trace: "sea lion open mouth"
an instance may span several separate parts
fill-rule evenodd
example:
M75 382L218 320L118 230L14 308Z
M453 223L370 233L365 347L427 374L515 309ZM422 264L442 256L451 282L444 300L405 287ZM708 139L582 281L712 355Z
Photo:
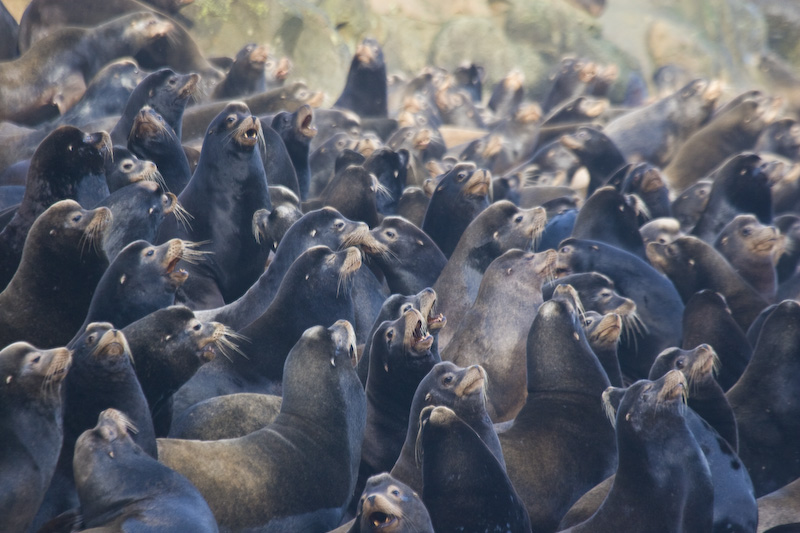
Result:
M411 348L416 351L425 351L429 350L433 342L433 338L427 331L426 323L424 326L423 324L423 320L417 320L416 324L412 332L411 344Z
M373 527L379 529L383 529L388 527L392 525L398 521L397 517L392 515L391 515L378 511L369 514L369 520Z
M279 61L275 75L276 80L285 80L288 76L291 70L291 63L288 58L284 57Z
M234 137L239 144L244 147L251 148L260 142L262 127L258 118L254 116L249 116L251 117L244 118L238 126L235 131Z
M317 133L317 128L312 125L313 115L312 109L310 105L305 105L298 109L297 113L298 129L303 136L307 138L314 138Z
M200 74L192 73L188 78L184 85L180 89L178 93L179 98L185 99L195 94L200 78Z

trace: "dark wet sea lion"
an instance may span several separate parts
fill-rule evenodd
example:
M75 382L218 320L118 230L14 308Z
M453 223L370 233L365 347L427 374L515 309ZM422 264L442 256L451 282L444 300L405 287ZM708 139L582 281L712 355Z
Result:
M594 192L586 201L579 211L572 232L572 237L585 240L601 241L631 253L642 259L646 259L643 241L638 229L637 216L637 210L630 197L625 196L612 187L602 187Z
M136 373L151 412L157 436L165 436L169 430L171 421L172 394L182 385L191 378L200 366L214 359L218 352L220 356L229 356L235 346L231 338L236 336L222 324L197 320L191 310L182 306L171 306L153 312L123 328L122 332L128 341L135 364Z
M313 117L312 108L308 105L303 105L291 113L284 111L277 113L271 122L271 126L281 137L285 146L297 177L298 191L301 200L308 200L311 180L311 170L309 164L310 144L317 133L316 127L312 125Z
M410 186L405 188L398 202L397 215L407 219L418 227L422 226L425 214L430 198L421 187Z
M120 57L133 55L146 45L164 36L174 28L173 24L153 13L132 13L91 29L71 28L61 28L38 42L17 59L0 64L0 119L25 124L34 124L50 118L69 108L80 99L91 79L107 62Z
M676 218L656 218L638 228L645 246L650 242L658 242L662 244L668 244L680 237L685 235L681 230L680 224Z
M366 169L376 175L379 183L382 187L383 194L379 194L377 198L377 210L384 216L395 214L398 209L400 199L406 187L407 177L407 166L410 158L407 150L402 149L395 151L389 148L383 147L370 154L364 164Z
M522 102L524 95L524 90L525 76L520 70L512 70L501 80L493 87L487 106L497 117L501 118L511 116Z
M796 388L798 367L796 352L798 344L798 330L794 326L800 315L800 304L790 299L780 303L765 320L750 362L739 380L726 394L735 414L739 431L739 455L750 473L757 497L767 494L785 485L800 476L800 454L796 445L800 429L795 402L786 398L797 398Z
M350 150L355 148L357 140L349 134L344 132L338 132L331 136L328 140L309 155L309 164L311 173L311 177L309 195L312 198L317 197L335 175L335 169L336 163L339 158L346 150Z
M428 235L417 226L402 217L391 216L383 219L371 232L377 241L386 245L388 250L371 256L371 260L376 263L384 275L389 289L392 293L407 294L415 293L434 284L448 260Z
M180 208L174 195L170 193L164 194L157 183L153 181L140 181L122 188L113 193L98 205L110 208L112 215L112 223L103 241L103 247L111 262L125 246L137 240L154 241L160 224L165 216Z
M178 417L173 420L168 436L171 438L209 441L242 437L265 427L274 421L280 410L282 398L276 395L252 393L235 393L215 397L199 402L187 409Z
M582 165L586 167L589 173L589 182L587 190L587 196L592 194L595 190L604 185L614 173L626 164L626 158L615 145L613 140L598 129L584 126L579 128L575 133L562 136L558 141L573 153Z
M430 513L432 522L437 532L508 530L522 533L531 531L531 522L523 502L503 469L478 435L448 407L425 407L420 416L420 430L417 447L421 456L423 484L423 500ZM490 492L485 487L493 487Z
M63 436L61 384L71 364L71 352L65 348L39 350L29 344L20 342L5 347L0 353L0 424L4 437L0 443L0 466L6 486L0 493L0 526L6 531L26 531L34 518L55 470Z
M87 430L79 437L75 445L74 470L83 526L89 529L126 531L151 528L216 533L218 529L212 513L204 499L187 479L146 454L130 435L139 430L121 410L108 409L101 412L95 427Z
M619 314L613 313L602 315L594 311L585 311L583 317L583 325L588 342L603 367L612 386L621 387L623 382L617 354L617 348L622 330L622 320Z
M615 186L621 193L628 195L635 195L641 202L636 202L639 222L642 226L648 220L671 216L670 201L670 192L660 170L656 167L647 163L629 165L613 176L608 183ZM616 182L617 175L622 179Z
M366 414L365 394L355 372L356 356L355 333L347 321L338 321L332 327L315 326L305 332L286 359L281 411L275 421L265 428L238 439L205 442L167 439L159 439L159 457L163 463L185 475L204 495L222 528L238 529L258 527L275 531L330 530L338 525L355 485ZM313 485L301 480L315 479Z
M370 353L369 368L365 389L367 398L367 421L361 451L361 463L354 495L360 494L368 478L378 473L390 470L400 454L409 423L409 412L415 392L420 382L435 364L441 361L438 352L431 350L434 340L427 330L427 316L423 316L419 310L411 308L396 319L381 323L372 337Z
M681 231L688 233L691 232L699 220L708 203L712 188L712 180L701 180L696 183L681 193L671 204L671 210L675 218L679 221Z
M624 375L634 379L647 375L653 360L665 348L679 344L682 332L681 323L684 306L680 295L671 282L646 262L629 253L601 242L569 239L560 244L557 270L562 273L597 272L605 275L612 280L617 291L623 296L632 299L636 305L636 318L632 319L630 332L625 333L618 350L620 365Z
M527 508L535 531L554 531L563 515L583 493L613 473L617 463L613 430L609 425L598 398L609 385L608 377L588 344L574 303L567 296L545 302L540 306L527 339L528 399L511 427L499 435L510 478Z
M683 321L683 335L682 348L688 349L701 344L709 344L720 357L720 363L716 378L723 390L727 390L734 385L744 371L752 355L752 347L744 332L734 319L724 297L720 294L708 289L704 289L691 296L685 307Z
M758 314L768 305L767 301L738 275L722 255L710 245L696 237L686 235L669 244L649 243L647 247L647 254L651 263L668 277L683 300L687 302L695 292L704 289L710 289L723 295L735 320L743 330L749 327Z
M510 249L515 248L530 250L544 228L546 219L543 208L521 209L506 200L492 204L478 215L464 232L455 250L433 287L439 297L439 310L450 320L450 328L445 328L440 336L440 346L446 346L462 318L474 301L479 289L481 277L492 261Z
M579 58L569 57L561 60L557 71L550 75L549 79L552 83L542 103L543 111L549 112L558 106L579 96L594 78L597 66L593 63Z
M320 194L320 205L332 207L351 220L365 222L371 227L377 226L380 218L377 209L377 196L381 193L376 177L363 167L352 165L337 173Z
M376 40L368 38L362 41L357 48L351 63L344 89L333 106L351 110L363 117L384 117L388 116L387 103L387 87L386 68L382 48Z
M647 106L636 109L610 122L604 130L629 161L645 161L662 168L673 158L679 146L710 117L714 106L721 93L720 83L698 79L690 82L679 90Z
M266 46L249 43L238 51L224 79L217 84L212 94L212 99L225 100L230 100L266 90L265 68L269 54Z
M161 115L149 106L145 106L136 114L127 139L127 146L130 151L141 159L152 161L156 166L162 178L159 182L164 189L177 195L183 190L191 178L192 174L188 160L177 134Z
M145 160L141 160L126 148L122 147L114 147L111 158L107 159L105 165L105 175L110 195L124 187L142 181L158 181L158 170L153 162Z
M519 371L525 363L527 337L538 308L542 304L541 289L542 283L549 277L556 260L556 252L552 250L535 254L518 250L509 250L491 263L484 273L475 301L463 317L450 342L442 353L442 358L463 367L478 364L486 370L492 394L488 395L486 409L494 423L512 420L523 406L527 396L527 376Z
M23 339L44 347L62 346L68 343L79 327L88 310L95 287L109 264L102 247L102 239L111 221L110 211L103 207L88 211L72 200L64 200L53 205L37 218L28 234L19 267L8 285L0 295L0 347Z
M22 202L13 217L0 233L0 286L5 286L13 275L19 263L28 230L40 214L57 201L67 199L75 200L82 205L93 206L109 194L104 177L104 160L110 149L110 140L106 132L87 133L70 126L62 126L54 131L39 144L32 158L26 182L26 190Z
M603 395L603 403L614 417L619 453L619 467L606 497L595 513L586 520L562 531L572 533L590 532L599 533L622 531L682 531L699 533L712 531L714 491L708 463L689 427L684 412L683 403L688 385L681 371L672 370L657 381L640 380L627 389L609 388Z
M789 118L782 118L773 122L764 128L754 148L755 152L766 152L773 153L794 160L798 159L800 155L800 126L795 119Z
M145 397L136 376L130 350L124 335L108 323L92 323L78 334L68 347L73 349L73 365L64 384L64 439L55 473L36 518L34 529L61 513L78 506L78 501L73 473L73 458L76 440L85 430L92 427L101 411L112 407L125 413L135 424L138 430L134 439L148 455L155 458L157 453L152 421Z
M347 524L330 533L434 533L429 514L419 495L408 486L394 478L390 474L384 473L372 477L368 480L357 506L357 513L352 525Z
M198 256L191 244L177 239L173 239L156 247L142 240L129 244L114 258L98 283L82 328L87 327L90 322L110 322L120 329L154 311L174 304L175 293L187 279L186 271L175 268L181 259L195 261Z
M485 371L478 365L462 368L446 360L436 365L420 383L412 401L408 428L400 455L391 470L391 474L417 491L422 491L423 483L421 466L416 457L416 444L420 426L420 415L425 406L444 406L451 409L477 433L504 470L505 462L500 444L494 427L485 408L487 395L487 377Z
M162 242L175 237L196 242L205 242L197 250L211 253L201 264L193 265L184 261L181 266L191 273L179 296L180 301L195 309L212 308L237 299L257 280L264 268L266 253L252 235L252 215L259 209L271 207L267 183L258 147L262 138L261 125L257 118L250 115L249 109L243 103L230 103L209 125L198 165L190 181L179 196L179 202L191 216L188 227L183 227L174 215L166 218L160 227L158 240Z
M325 246L318 246L305 251L292 265L286 275L279 291L265 312L250 324L237 332L242 336L238 342L240 354L232 354L231 358L221 357L202 367L175 395L174 411L177 416L194 404L211 397L240 392L280 393L285 360L293 345L307 327L337 319L353 317L353 305L351 291L354 274L361 266L360 251L354 247L335 253Z
M784 241L775 227L762 225L753 215L738 215L721 230L714 242L714 246L728 261L737 273L767 300L772 300L775 296L777 289L777 275L775 266L784 246Z

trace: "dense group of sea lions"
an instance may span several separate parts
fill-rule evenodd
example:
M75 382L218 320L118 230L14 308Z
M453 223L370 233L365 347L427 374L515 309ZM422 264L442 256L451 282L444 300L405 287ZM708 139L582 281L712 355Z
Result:
M536 103L527 96L522 72L510 72L484 99L482 67L429 68L410 78L388 74L379 42L367 38L357 47L343 91L331 108L320 108L323 96L290 79L291 62L249 43L233 59L207 59L181 23L180 2L32 0L19 23L0 17L15 40L0 53L0 306L0 530L7 532L458 532L800 532L800 129L780 100L756 89L734 95L714 81L693 78L675 66L661 72L650 98L635 77L624 102L608 103L618 69L570 57L554 66L549 91Z

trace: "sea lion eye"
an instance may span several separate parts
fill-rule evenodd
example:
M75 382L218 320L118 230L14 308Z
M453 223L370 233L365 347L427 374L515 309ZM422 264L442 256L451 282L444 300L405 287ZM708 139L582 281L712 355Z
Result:
M148 257L150 257L154 255L154 251L153 249L149 249L146 253L145 255Z
M400 492L398 490L394 490L390 493L393 495L397 497L401 496L400 495Z
M389 238L393 238L395 237L395 233L393 231L389 230L387 230L386 232L385 230L385 235Z
M40 362L41 358L41 356L36 356L32 361L32 363L36 364Z
M611 296L611 292L606 290L605 290L601 292L600 295L603 298L610 298Z
M457 174L457 179L459 182L464 180L467 176L465 172L461 172Z
M94 334L92 334L87 337L87 342L90 344L94 343L96 339L96 335Z
M72 221L76 223L80 221L82 219L82 215L81 214L77 214L72 217Z
M520 223L522 222L524 217L520 214L521 215L517 215L514 219L515 224L516 223Z
M389 342L391 342L393 338L394 334L393 330L389 329L391 330L387 330L386 335L386 340Z
M442 379L442 383L445 385L450 385L453 381L453 376L448 374Z
M683 369L685 366L685 360L682 358L680 358L676 360L675 364L675 368L679 370Z
M236 115L230 115L226 118L226 122L229 124L231 124L235 122L236 120Z
M586 318L584 321L584 326L587 327L591 326L593 322L593 319L589 318Z
M176 77L172 77L168 80L168 84L173 86L177 83L177 79Z
M409 304L407 304L402 307L402 312L404 313L411 310L413 307Z
M752 234L752 229L748 226L743 228L742 229L741 234L744 236L748 236Z
M570 247L568 246L564 246L558 251L561 253L569 253L570 251Z
M126 160L122 165L122 169L127 172L128 171L132 170L134 166L133 162L129 160Z
M344 228L345 224L343 221L339 220L334 223L333 226L335 229L340 230Z
M191 328L195 331L200 331L202 328L202 324L198 322Z

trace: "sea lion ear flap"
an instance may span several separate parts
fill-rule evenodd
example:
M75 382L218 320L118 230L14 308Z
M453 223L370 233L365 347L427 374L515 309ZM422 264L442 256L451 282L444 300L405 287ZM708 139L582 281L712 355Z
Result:
M253 213L252 222L252 233L257 243L259 244L268 236L268 218L271 212L266 209L259 209Z

